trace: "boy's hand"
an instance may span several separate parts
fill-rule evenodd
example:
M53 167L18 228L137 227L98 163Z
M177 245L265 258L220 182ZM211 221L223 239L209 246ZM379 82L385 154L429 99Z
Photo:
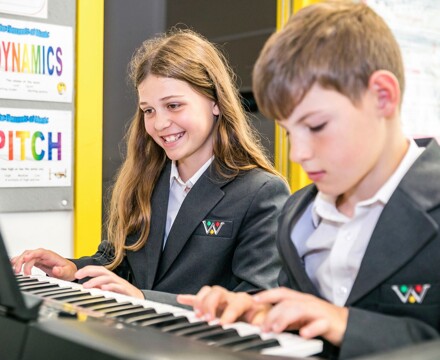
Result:
M208 321L212 320L219 316L221 324L225 324L232 323L238 320L242 320L257 325L261 324L264 318L271 306L267 304L259 304L254 301L251 295L244 293L235 293L218 286L205 286L195 295L178 295L177 301L182 304L192 306L196 315Z
M21 254L11 259L11 263L13 267L14 272L18 274L22 271L24 275L31 275L32 266L38 268L45 272L49 276L64 280L71 281L75 279L74 275L77 270L76 264L52 251L43 249L37 249L35 250L26 250Z
M124 279L102 266L89 265L82 268L75 273L75 279L82 279L86 277L91 277L91 279L87 281L82 284L84 288L98 288L102 290L115 292L121 294L130 296L142 299L144 298L142 291L137 288Z
M337 306L309 294L306 294L285 288L278 288L261 292L254 296L255 302L261 304L275 304L265 318L262 324L262 331L272 331L277 333L287 330L299 330L300 335L305 338L312 338L318 336L322 336L330 342L337 346L340 346L346 329L348 317L348 308Z

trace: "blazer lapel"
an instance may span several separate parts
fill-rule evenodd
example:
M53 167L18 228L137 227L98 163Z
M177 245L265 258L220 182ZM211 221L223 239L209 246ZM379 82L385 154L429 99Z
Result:
M206 175L213 169L212 165L200 178L189 192L184 201L180 209L170 230L162 256L155 282L157 282L161 280L180 253L196 228L205 218L212 208L223 198L224 194L221 187L232 179L219 182Z
M438 190L438 179L440 175L440 165L438 161L440 153L438 145L432 142L416 161L404 178L384 209L374 230L362 262L356 279L346 304L351 305L376 287L406 263L423 247L432 239L438 231L438 227L427 212L440 203L440 194ZM424 179L424 185L420 184L420 179Z
M169 193L169 183L171 167L169 161L158 180L151 199L151 209L155 209L151 213L150 232L146 244L143 248L136 252L131 252L127 255L132 263L132 269L139 269L134 275L136 283L140 288L148 290L152 289L162 251L162 247L165 230Z
M288 269L287 274L290 281L295 283L296 287L296 290L320 296L316 288L311 281L306 273L303 261L299 256L296 248L291 239L291 233L292 229L302 215L304 211L310 203L315 198L317 191L316 187L313 185L305 189L294 202L291 206L287 208L280 220L278 231L278 249L283 261L284 266Z

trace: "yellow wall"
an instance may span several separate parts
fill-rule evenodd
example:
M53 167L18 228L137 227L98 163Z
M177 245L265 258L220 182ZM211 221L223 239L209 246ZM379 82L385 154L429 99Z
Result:
M101 239L102 165L103 82L103 49L104 27L104 0L77 0L76 64L75 135L74 147L75 151L74 192L74 257L89 255L94 253Z
M290 161L289 160L289 146L287 137L285 131L277 125L275 125L275 149L274 153L275 161L275 167L289 180L290 187L293 192L305 186L310 183L310 181L305 173L299 165ZM277 30L281 29L287 21L291 14L308 5L318 2L322 0L277 0Z

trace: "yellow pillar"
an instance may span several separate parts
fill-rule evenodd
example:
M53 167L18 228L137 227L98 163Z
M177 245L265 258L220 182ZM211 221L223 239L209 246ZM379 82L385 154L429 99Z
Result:
M310 181L305 173L299 165L289 161L289 146L286 132L276 124L275 127L275 150L274 154L275 162L275 167L288 179L290 187L293 192L305 186L310 183ZM277 30L281 29L287 21L291 14L308 5L319 2L321 0L277 0Z
M74 159L75 163L74 182L74 257L94 254L101 239L101 227L102 171L102 142L103 104L103 49L104 27L104 0L77 0L76 57L76 83Z

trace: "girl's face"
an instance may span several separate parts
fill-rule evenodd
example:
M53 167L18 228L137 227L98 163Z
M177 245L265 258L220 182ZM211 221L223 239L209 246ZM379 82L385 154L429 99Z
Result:
M219 115L219 110L215 102L198 93L186 82L170 78L148 75L140 84L138 88L140 110L144 113L144 122L147 133L154 139L156 143L164 149L169 159L177 161L180 175L185 182L213 155L213 144L212 133L215 116Z

